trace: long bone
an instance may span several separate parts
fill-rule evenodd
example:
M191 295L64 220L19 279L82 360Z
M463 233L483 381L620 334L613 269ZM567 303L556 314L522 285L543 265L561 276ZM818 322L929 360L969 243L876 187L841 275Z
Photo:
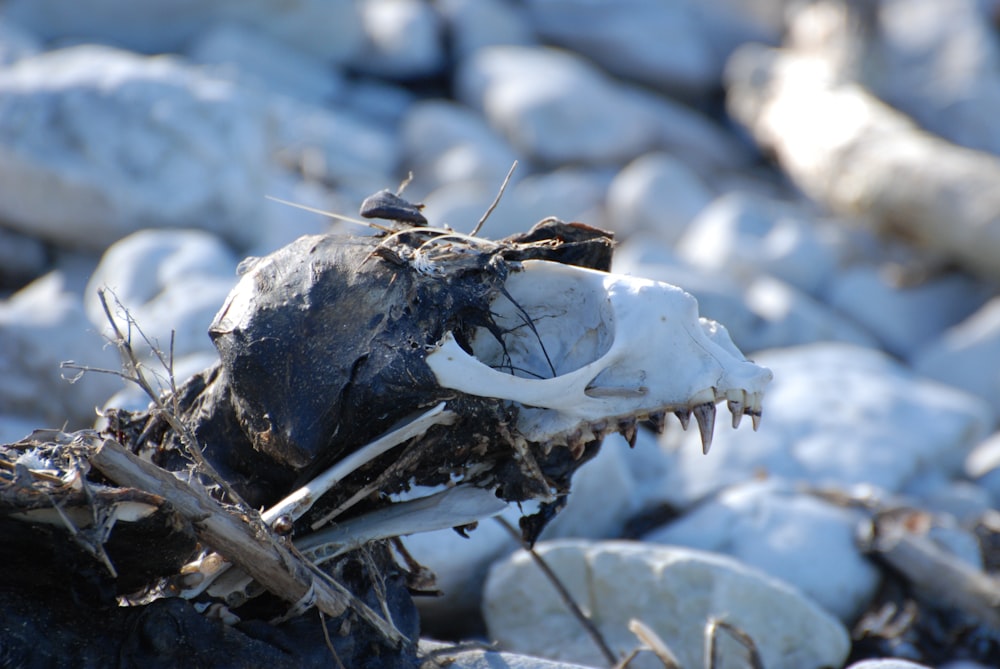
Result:
M270 526L283 517L293 522L303 515L326 493L347 476L372 460L398 445L424 434L433 425L451 425L457 416L454 412L445 409L445 403L441 402L436 406L347 456L261 514L261 519ZM180 591L180 597L192 598L202 593L232 566L221 556L213 552L209 552L185 566L180 571L193 586Z
M493 490L460 484L454 487L422 497L400 502L368 512L297 540L293 543L304 557L317 564L333 559L375 540L420 533L466 525L497 515L507 509L507 502L497 497ZM208 595L225 600L231 606L238 606L249 591L252 581L250 576L232 569L208 588Z

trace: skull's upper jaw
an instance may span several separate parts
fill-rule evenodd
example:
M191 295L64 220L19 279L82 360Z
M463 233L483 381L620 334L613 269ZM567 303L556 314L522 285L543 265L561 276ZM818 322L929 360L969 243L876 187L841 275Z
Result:
M760 416L763 391L772 373L746 360L720 324L698 317L696 299L676 287L660 282L596 271L545 261L527 261L505 282L505 292L492 303L492 313L500 339L482 327L472 340L473 355L466 352L449 332L426 359L440 385L474 395L505 399L520 405L517 429L527 441L547 446L567 444L575 451L587 442L618 430L633 440L637 420L648 420L661 426L667 411L676 413L685 427L692 412L699 424L705 451L711 445L716 403L726 401L736 427L742 415L750 415L756 428Z

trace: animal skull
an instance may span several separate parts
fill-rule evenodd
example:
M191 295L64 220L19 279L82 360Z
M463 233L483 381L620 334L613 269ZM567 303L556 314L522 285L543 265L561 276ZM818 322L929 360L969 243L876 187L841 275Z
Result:
M744 414L751 416L755 430L760 419L763 390L772 377L771 372L746 360L730 339L723 325L698 316L694 297L670 284L541 260L521 262L521 271L512 272L491 306L492 319L504 334L499 338L486 328L479 328L471 342L472 354L465 352L450 331L425 359L440 385L474 395L500 398L520 404L516 429L529 442L547 445L568 444L572 450L613 431L622 431L632 442L637 420L650 420L661 428L666 412L676 412L685 428L692 411L699 426L705 453L711 445L716 402L726 401L736 428Z

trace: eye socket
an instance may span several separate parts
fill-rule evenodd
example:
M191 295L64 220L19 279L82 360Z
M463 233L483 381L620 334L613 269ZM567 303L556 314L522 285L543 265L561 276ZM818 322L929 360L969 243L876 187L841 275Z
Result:
M506 294L499 294L491 306L492 316L501 333L500 342L487 328L478 328L473 339L473 354L484 364L519 377L541 379L569 373L598 359L608 352L614 339L614 316L599 273L545 261L526 262L524 271L512 273L505 284Z

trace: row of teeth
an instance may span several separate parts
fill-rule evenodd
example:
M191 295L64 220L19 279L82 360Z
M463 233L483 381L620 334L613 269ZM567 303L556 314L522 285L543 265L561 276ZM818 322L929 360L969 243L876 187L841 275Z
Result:
M583 453L586 444L615 432L620 433L631 446L635 446L638 422L647 422L659 435L665 430L667 413L672 413L677 417L682 427L686 432L693 414L700 431L703 453L707 455L712 444L716 414L716 403L724 401L732 416L731 424L734 429L738 428L744 415L750 416L754 431L758 430L762 414L762 393L749 393L740 389L733 389L721 392L711 387L695 394L684 408L665 407L660 410L597 421L584 425L572 432L560 435L546 442L544 448L546 455L555 445L566 445L575 458L579 458Z

